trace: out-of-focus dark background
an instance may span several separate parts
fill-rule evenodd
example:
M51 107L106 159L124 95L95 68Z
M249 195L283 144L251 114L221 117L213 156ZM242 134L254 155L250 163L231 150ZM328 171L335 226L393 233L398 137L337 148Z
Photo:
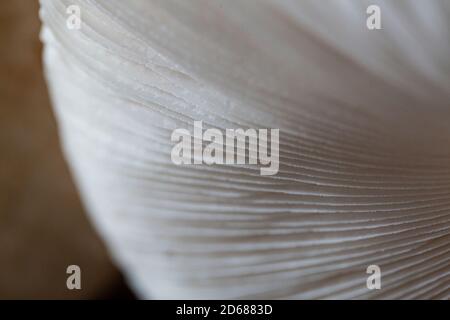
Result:
M39 5L37 0L1 0L0 5L0 299L92 299L133 298L118 270L114 267L103 244L88 221L60 149L56 126L42 72L41 53L42 48L39 38L40 22L38 16ZM81 290L68 290L66 286L66 267L72 264L81 266Z

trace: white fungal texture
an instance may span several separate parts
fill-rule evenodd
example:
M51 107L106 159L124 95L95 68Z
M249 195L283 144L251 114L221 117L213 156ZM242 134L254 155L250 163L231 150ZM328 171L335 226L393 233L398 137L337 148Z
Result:
M380 298L449 299L450 288L450 0L349 1L285 0L274 1L160 0L41 0L46 73L65 152L90 217L134 288L141 298L264 298L349 299ZM175 165L171 160L171 132L178 127L193 130L193 122L201 120L207 128L279 128L279 173L263 177L255 165ZM366 8L373 3L381 8L381 30L368 30ZM378 265L381 270L381 289L369 290L366 285L368 265ZM80 6L81 28L67 28L67 6Z

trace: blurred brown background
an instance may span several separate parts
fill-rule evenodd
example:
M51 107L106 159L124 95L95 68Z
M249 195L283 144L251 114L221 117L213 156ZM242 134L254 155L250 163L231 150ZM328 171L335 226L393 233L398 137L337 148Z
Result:
M55 121L53 116L42 73L41 56L41 44L38 37L40 25L38 14L39 5L37 0L1 0L0 5L0 299L44 299L48 298L67 299L77 298L88 299L133 298L119 272L112 264L104 246L90 224L84 212L60 149ZM67 290L66 285L66 267L71 264L80 265L82 272L82 290Z

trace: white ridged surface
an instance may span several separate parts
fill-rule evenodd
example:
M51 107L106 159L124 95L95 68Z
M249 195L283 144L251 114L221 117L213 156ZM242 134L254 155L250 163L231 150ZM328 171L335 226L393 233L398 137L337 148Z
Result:
M41 0L47 74L66 154L88 210L114 256L142 298L450 298L450 1L251 1ZM176 166L170 161L171 133L175 128L192 128L194 120L203 120L205 126L219 128L280 128L280 172L274 176L260 176L256 166ZM366 27L366 6L379 3L382 13L382 31L369 31ZM382 290L369 291L366 287L366 267L372 263L382 267ZM72 3L81 7L83 24L81 30L67 30L65 9Z

